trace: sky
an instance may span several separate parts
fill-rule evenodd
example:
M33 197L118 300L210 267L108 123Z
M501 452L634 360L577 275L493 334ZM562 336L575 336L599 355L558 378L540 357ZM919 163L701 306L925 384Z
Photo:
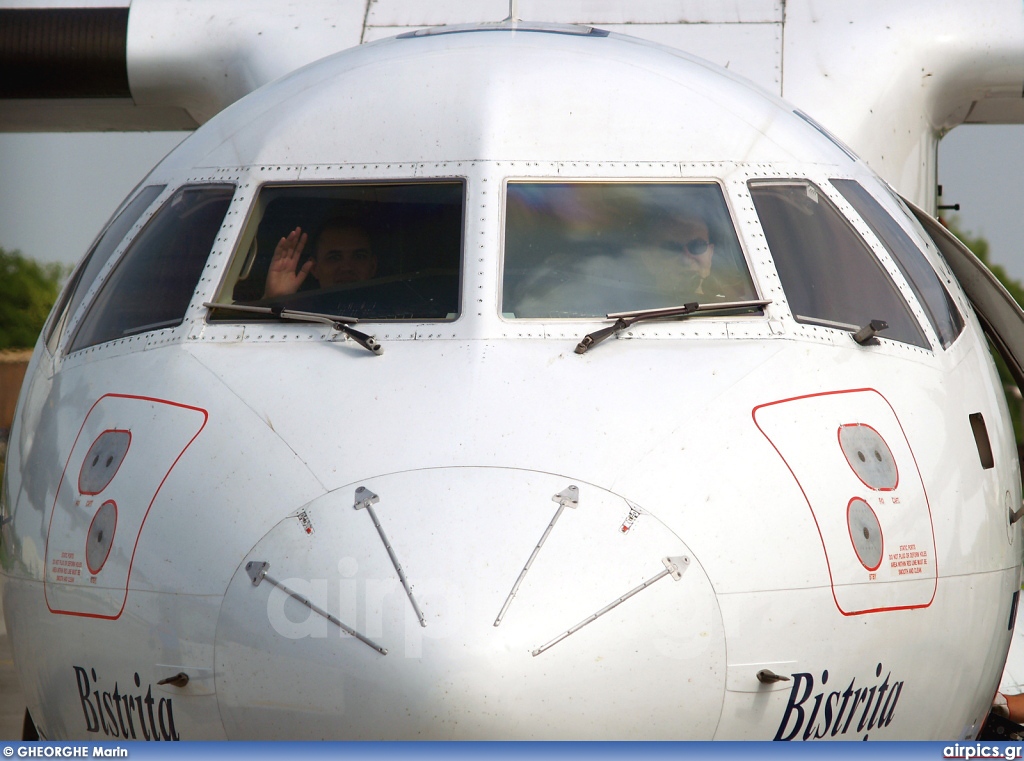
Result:
M45 262L75 263L81 258L119 204L156 163L191 133L183 132L143 133L107 133L88 133L0 134L0 248L7 250L17 249L27 256Z
M960 228L989 240L992 261L1005 267L1011 276L1024 283L1024 125L966 125L955 129L941 141L938 162L939 183L943 186L943 204L960 203L960 212L945 212L959 217Z
M187 136L186 132L150 133L0 134L0 248L17 250L40 261L71 264L79 260L121 201L161 158ZM938 169L944 204L960 203L959 227L989 240L992 261L1003 265L1012 276L1024 282L1024 125L967 125L956 128L940 142Z

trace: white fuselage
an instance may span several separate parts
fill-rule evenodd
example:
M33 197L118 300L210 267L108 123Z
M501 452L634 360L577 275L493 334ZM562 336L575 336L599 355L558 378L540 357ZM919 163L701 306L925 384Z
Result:
M336 56L252 95L202 127L143 182L166 186L119 246L52 349L40 343L18 408L3 494L3 598L7 625L33 719L48 738L640 739L903 739L973 737L984 719L1002 669L1020 577L1020 531L1006 516L1022 500L1012 427L978 320L940 257L871 172L775 100L705 64L617 37L593 39L533 32L487 32L390 41ZM508 181L709 182L720 186L764 312L642 322L580 356L572 349L607 319L511 319L501 308ZM427 181L456 179L464 185L460 313L449 321L360 322L385 348L378 358L326 325L206 319L258 209L265 186ZM751 197L751 181L807 180L847 215L902 294L928 346L889 341L860 346L845 329L809 324L793 314ZM234 186L233 197L181 323L69 352L73 333L130 241L178 187L213 183ZM859 180L913 237L967 325L944 347L891 257L830 182ZM884 440L893 466L875 483L843 447L844 429L859 426ZM851 503L867 503L881 530L866 546L852 534ZM115 475L95 476L97 441L126 441ZM995 467L982 468L970 415L983 416ZM117 505L113 538L95 528L107 501ZM760 682L766 669L790 681ZM360 505L360 486L380 499ZM579 503L559 504L570 485ZM182 672L188 683L158 685Z

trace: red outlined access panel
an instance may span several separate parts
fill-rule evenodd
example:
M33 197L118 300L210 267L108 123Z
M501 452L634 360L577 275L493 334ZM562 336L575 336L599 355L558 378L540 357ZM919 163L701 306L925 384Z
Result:
M183 454L203 429L208 417L206 410L162 399L108 393L99 399L87 413L64 468L51 513L46 543L44 589L48 609L53 613L111 619L118 619L124 608L141 532L162 486ZM93 478L82 476L107 463L114 474ZM114 433L128 433L117 446L97 446Z
M836 605L845 616L930 606L938 586L933 523L925 487L910 445L895 411L883 395L873 389L857 389L814 394L763 404L752 410L754 422L783 460L806 499L821 540ZM867 435L844 451L841 430L857 426ZM858 473L851 463L872 462L882 469L877 477ZM877 544L881 544L881 562L875 570L861 558L874 554ZM871 511L849 509L854 500L866 503ZM899 478L884 475L898 471Z

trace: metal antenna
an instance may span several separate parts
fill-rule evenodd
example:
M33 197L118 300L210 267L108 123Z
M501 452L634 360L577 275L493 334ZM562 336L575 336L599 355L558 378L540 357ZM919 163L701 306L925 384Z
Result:
M507 21L516 22L521 21L518 8L518 0L509 0L509 16L504 20Z
M579 503L579 491L577 486L571 485L551 498L560 505L526 563L505 602L494 623L495 627L499 626L504 616L530 568L566 506L576 509Z

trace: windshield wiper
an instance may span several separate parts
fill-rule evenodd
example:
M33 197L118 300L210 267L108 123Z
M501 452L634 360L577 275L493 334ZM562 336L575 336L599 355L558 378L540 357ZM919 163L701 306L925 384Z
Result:
M771 303L771 300L747 300L731 302L718 302L704 304L693 302L678 306L629 312L609 313L606 318L616 320L615 324L586 335L576 347L575 353L582 354L599 343L640 321L674 317L685 317L702 312L715 312L745 309L762 308Z
M379 356L383 352L383 348L373 337L354 329L350 326L359 322L358 318L286 309L282 305L260 306L255 306L236 304L223 304L204 302L202 305L212 310L220 309L245 313L269 315L284 320L325 324L343 333L361 346Z

